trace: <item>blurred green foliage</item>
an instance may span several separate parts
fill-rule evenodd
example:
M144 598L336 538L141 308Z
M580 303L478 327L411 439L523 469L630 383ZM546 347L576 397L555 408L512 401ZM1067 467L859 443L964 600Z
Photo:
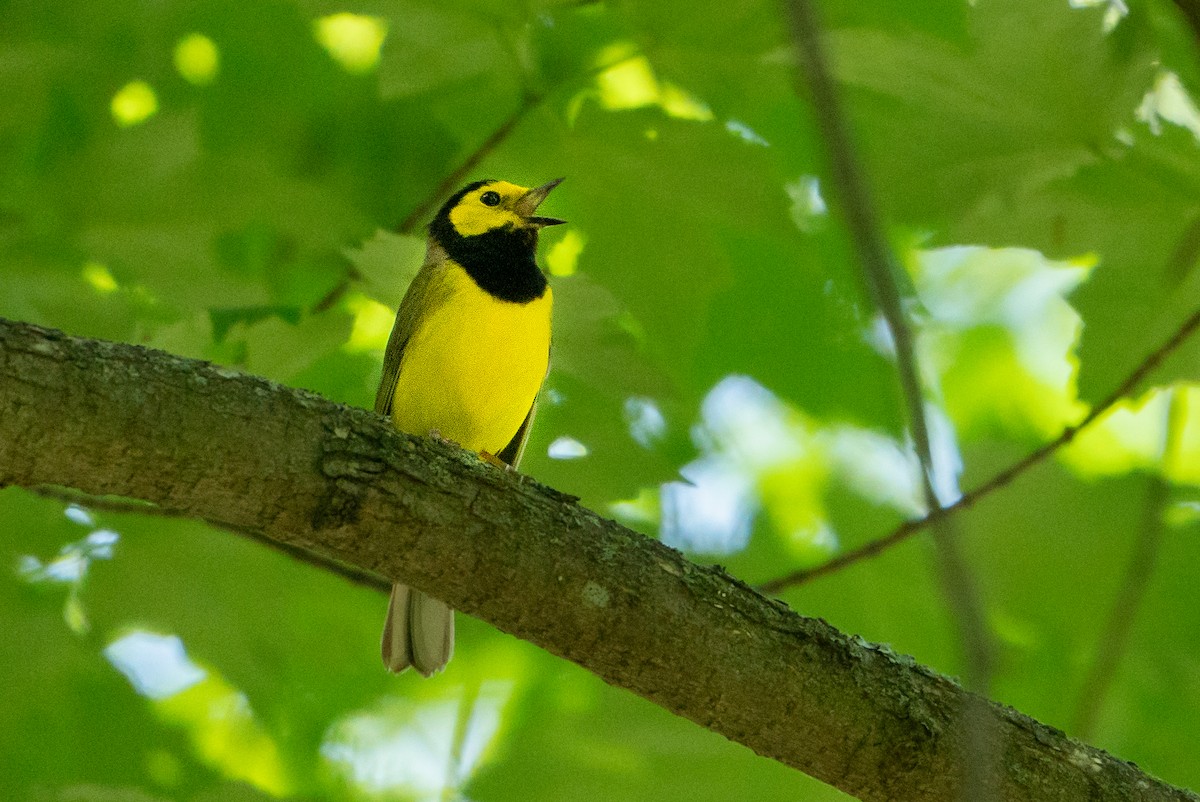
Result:
M422 255L422 232L443 181L476 156L462 180L496 176L528 185L567 175L547 208L572 224L547 232L541 249L556 288L556 353L524 471L755 583L877 537L921 509L888 342L865 295L807 102L797 96L777 6L758 0L634 3L473 0L72 2L0 1L0 315L229 364L357 406L370 406L393 310ZM84 510L13 489L1 491L0 797L7 799L840 799L841 795L464 616L451 668L436 680L385 676L376 657L383 598L234 536L187 522ZM904 264L945 494L976 485L1087 413L1194 310L1200 297L1200 127L1197 46L1169 3L926 0L907 3L822 1L834 62L877 201ZM1071 732L1088 668L1102 649L1123 649L1115 684L1100 704L1095 742L1175 783L1199 787L1200 625L1189 588L1200 541L1200 347L1193 338L1142 389L1060 454L962 515L962 533L1000 651L996 698ZM918 540L785 595L795 607L952 674L960 668L952 619L933 578L928 544ZM1144 521L1163 520L1161 553L1127 647L1098 641ZM1164 465L1167 387L1186 398L1178 458ZM1144 510L1153 476L1172 482L1166 508Z

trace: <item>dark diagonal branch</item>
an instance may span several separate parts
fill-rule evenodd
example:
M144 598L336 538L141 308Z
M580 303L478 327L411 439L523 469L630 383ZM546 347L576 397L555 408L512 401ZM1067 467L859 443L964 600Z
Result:
M1132 394L1146 378L1200 329L1200 308L1198 308L1161 344L1144 358L1125 380L1096 406L1078 423L1065 428L1055 439L1039 447L980 485L964 494L954 503L921 519L905 522L886 535L842 554L819 566L790 573L758 586L760 591L773 594L840 570L854 564L876 556L913 536L941 518L957 513L972 506L984 497L1008 485L1027 471L1073 441L1078 434L1086 429L1119 402Z
M461 186L482 161L492 153L506 140L525 117L558 91L577 82L590 80L610 68L633 57L631 53L622 53L617 57L596 64L581 74L560 78L542 91L526 91L516 109L451 172L444 178L434 190L411 211L397 227L399 233L411 233L422 220L432 215L434 209L456 189Z
M1174 4L1178 9L1191 29L1198 45L1200 45L1200 0L1173 0Z
M628 52L622 52L609 60L597 62L582 73L558 78L541 91L526 90L518 107L422 201L411 211L397 227L398 233L411 233L422 220L432 214L434 209L465 181L481 162L506 140L525 117L561 89L592 79L609 69L636 56Z
M515 110L495 129L410 212L397 227L397 232L405 234L412 233L421 222L431 215L436 207L461 185L477 166L508 138L525 116L542 102L547 95L540 93L526 93Z
M590 512L572 499L521 476L506 474L447 444L400 434L381 417L231 370L134 346L74 338L33 326L0 321L0 485L71 487L92 495L142 499L176 514L267 537L418 588L723 735L865 800L946 800L960 796L963 746L953 735L959 710L972 698L986 711L987 736L1007 758L991 766L989 782L1004 798L1020 800L1200 800L1133 767L1014 711L972 696L940 675L768 600L716 568L696 566L673 550Z
M229 525L222 525L223 529L280 552L295 560L339 576L354 584L384 592L389 591L392 583L378 575L298 546L271 538L255 530L235 528ZM164 509L154 504L132 499L89 495L67 488L42 485L29 488L30 492L41 497L84 508L92 512L111 513L117 515L147 515L161 518L178 519L191 517Z
M526 93L515 110L506 118L471 152L422 200L409 213L396 227L397 232L410 235L424 219L430 216L439 203L449 196L482 161L504 142L525 116L546 97L541 94ZM313 311L318 313L333 307L360 276L357 270L350 267L341 281L315 305Z
M1161 471L1151 477L1145 500L1140 531L1123 581L1115 598L1102 634L1096 645L1094 660L1084 683L1076 713L1074 732L1078 737L1090 739L1121 658L1126 649L1136 616L1157 564L1163 529L1163 517L1169 498L1170 484L1165 474L1178 467L1182 452L1183 433L1187 420L1186 397L1182 387L1171 390L1164 428L1165 434L1162 452Z
M820 25L811 0L790 0L787 4L792 37L800 67L796 80L802 92L806 85L811 96L817 123L828 153L835 186L871 294L890 331L895 348L898 377L921 470L921 482L927 509L936 512L943 508L935 490L935 475L925 403L912 331L905 316L896 277L897 268L856 155L854 145L825 56ZM991 641L976 583L969 565L961 554L952 519L941 515L933 525L939 580L957 621L968 688L986 697L989 693L992 658ZM961 768L965 778L962 798L980 802L994 797L987 780L990 765L999 757L986 735L986 709L971 703L964 711L961 724L967 751Z
M597 64L583 74L561 79L543 91L525 91L518 106L452 170L443 178L441 182L412 209L396 227L397 233L412 234L454 190L463 185L478 165L504 143L525 117L561 88L581 80L589 80L609 68L630 58L630 54L626 53L612 60ZM337 303L353 283L360 278L356 270L350 268L341 282L314 306L314 312L325 311Z

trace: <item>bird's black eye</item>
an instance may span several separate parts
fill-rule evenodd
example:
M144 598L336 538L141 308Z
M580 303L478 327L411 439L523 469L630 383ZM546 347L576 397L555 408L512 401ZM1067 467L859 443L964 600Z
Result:
M488 206L497 206L501 201L501 197L496 191L488 191L479 196L482 203Z

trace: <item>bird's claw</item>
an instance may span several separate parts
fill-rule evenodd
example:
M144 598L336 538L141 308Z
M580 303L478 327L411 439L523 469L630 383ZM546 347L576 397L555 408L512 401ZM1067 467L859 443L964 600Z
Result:
M433 428L429 433L429 437L439 442L451 445L457 447L461 447L460 444L455 441L443 437L439 430Z
M482 451L478 453L482 460L509 473L514 473L517 471L513 466L487 451Z

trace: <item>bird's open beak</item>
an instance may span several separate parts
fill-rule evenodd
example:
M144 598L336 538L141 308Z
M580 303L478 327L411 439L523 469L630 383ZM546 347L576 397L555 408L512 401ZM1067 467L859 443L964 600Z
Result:
M565 224L567 221L556 218L536 216L533 213L555 187L565 179L559 178L528 191L517 200L513 208L532 228L540 228L555 225Z

